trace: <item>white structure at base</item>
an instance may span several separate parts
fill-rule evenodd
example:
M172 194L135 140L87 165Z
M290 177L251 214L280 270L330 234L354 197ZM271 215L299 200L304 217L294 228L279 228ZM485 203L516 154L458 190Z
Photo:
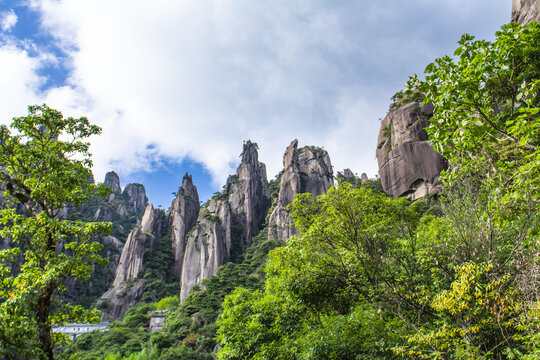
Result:
M102 323L95 324L79 323L63 325L64 326L53 327L53 333L62 333L67 335L71 337L71 339L75 339L77 336L97 330L102 331L107 331L110 324L110 322L100 322Z

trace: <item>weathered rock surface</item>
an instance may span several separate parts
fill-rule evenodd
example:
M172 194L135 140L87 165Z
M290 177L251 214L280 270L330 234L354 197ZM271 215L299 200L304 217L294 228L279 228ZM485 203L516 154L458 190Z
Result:
M286 208L293 200L296 194L307 192L317 196L327 192L329 188L333 185L333 172L332 167L328 153L323 149L312 147L305 147L298 149L298 141L294 140L288 147L285 152L283 160L284 168L282 175L278 201L276 206L270 215L269 226L269 238L282 239L287 239L291 236L297 234L297 230L291 227L293 223L290 215Z
M128 184L122 192L119 176L115 172L111 171L106 174L104 182L106 186L110 187L112 191L107 198L101 203L99 203L93 217L93 221L112 221L119 217L126 217L140 214L148 206L148 200L144 186L141 184Z
M120 183L120 179L116 172L112 171L106 174L104 181L104 185L108 186L112 191L110 195L109 193L108 201L111 201L116 197L121 194L122 190L121 189Z
M172 245L175 256L175 267L174 269L176 276L180 277L182 271L182 267L184 255L186 236L196 223L200 208L199 198L197 189L193 184L192 177L186 173L183 179L182 185L177 192L176 198L174 199L168 212L168 224L171 235Z
M132 183L127 185L122 194L123 198L127 201L127 207L119 207L117 213L120 216L131 213L137 213L145 209L148 205L148 201L145 189L143 185L141 184Z
M187 238L180 283L180 301L183 301L189 294L195 284L200 284L203 279L208 279L217 272L219 266L227 262L232 248L231 229L232 219L232 213L229 204L226 200L212 199L206 208L201 210L196 226L192 233Z
M258 161L257 145L249 141L243 144L242 160L240 165L237 170L236 175L229 177L226 186L227 191L229 195L228 199L235 221L242 229L240 242L245 249L251 242L251 238L258 233L265 219L268 208L268 185L265 164Z
M203 279L208 279L216 273L219 267L229 261L234 252L241 253L251 243L251 239L258 233L264 223L268 208L268 184L266 176L266 166L258 160L257 144L248 141L243 145L242 160L235 175L229 177L222 193L210 200L207 207L200 210L195 226L185 241L185 247L180 280L180 300L183 301L189 294L195 284L200 284Z
M115 279L112 286L102 297L102 302L106 302L104 314L104 318L109 318L115 320L122 318L126 311L132 306L139 301L144 289L144 279L136 279L140 271L144 270L145 261L144 254L148 248L152 253L156 247L162 232L165 221L165 215L163 211L158 209L154 209L152 205L148 205L142 218L140 225L131 231L123 247L122 251L116 271Z
M404 196L414 200L423 196L438 193L441 187L438 177L441 171L447 168L447 161L428 144L428 136L424 129L428 124L433 112L433 107L430 103L423 106L418 102L412 102L390 111L386 117L382 120L378 138L378 145L376 153L382 185L385 192L394 197Z
M540 22L540 0L512 0L512 11L511 20L521 25L527 24L533 21Z

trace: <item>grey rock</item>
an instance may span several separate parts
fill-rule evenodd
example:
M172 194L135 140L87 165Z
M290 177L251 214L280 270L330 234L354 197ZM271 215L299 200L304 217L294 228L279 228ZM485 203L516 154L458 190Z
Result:
M111 171L106 174L104 181L104 185L108 186L112 191L109 195L109 196L108 200L111 201L117 196L121 194L120 178L119 177L116 172L112 171Z
M197 189L193 184L192 177L186 173L183 179L182 185L177 192L176 198L174 199L168 212L168 224L171 235L172 245L175 256L175 266L174 270L176 275L180 278L182 270L185 246L185 238L187 234L193 227L196 223L200 208L199 198Z
M333 184L333 171L328 153L323 149L312 147L305 147L298 149L298 140L293 140L286 150L283 159L284 169L282 175L278 201L276 206L270 215L269 224L269 238L282 239L287 239L293 235L298 234L297 230L292 227L293 223L290 215L286 208L294 199L297 194L306 192L316 196L326 193Z
M366 173L362 173L360 177L361 180L364 181L368 180L368 177Z
M418 102L412 102L390 111L386 117L382 120L378 138L378 145L376 153L383 190L391 196L396 197L404 196L414 200L422 196L435 194L440 191L441 184L438 178L441 171L447 168L448 164L442 155L434 151L432 147L428 142L428 136L424 129L429 125L429 120L433 114L433 108L432 104L423 105Z
M162 210L156 209L150 204L147 207L142 218L140 225L131 231L123 247L116 271L115 278L111 288L102 297L102 303L107 303L107 310L104 314L104 317L109 317L113 320L117 320L123 317L126 311L135 303L139 301L143 293L144 283L141 279L137 279L138 273L144 270L145 262L144 255L146 248L153 252L157 245L162 232L162 228L165 223L165 215Z
M240 253L250 244L252 239L260 230L264 222L268 207L268 185L265 165L258 161L257 144L248 141L243 145L242 160L235 175L229 177L221 196L212 198L206 208L200 210L195 226L186 238L183 262L180 274L180 300L183 301L189 294L195 284L201 284L202 280L207 279L214 275L220 266L230 260L233 250Z
M127 208L119 207L117 213L119 215L124 215L130 213L136 213L141 211L148 206L148 199L146 195L145 187L141 184L132 183L134 184L128 184L121 195L126 199L128 204Z
M231 233L231 223L232 213L228 202L224 200L212 199L209 203L207 208L202 209L195 228L191 234L187 238L180 283L180 301L182 302L189 294L195 284L201 284L202 279L208 279L217 272L219 266L227 262L230 255L232 246Z
M251 242L252 237L257 234L264 222L268 207L266 199L268 198L268 185L265 164L258 161L258 153L256 144L249 141L243 144L242 160L240 165L237 169L236 175L229 177L226 187L228 194L228 199L235 221L239 223L243 231L242 232L240 242L245 249Z
M524 25L529 23L533 21L540 22L540 0L512 0L512 8L511 21L518 23L520 25Z

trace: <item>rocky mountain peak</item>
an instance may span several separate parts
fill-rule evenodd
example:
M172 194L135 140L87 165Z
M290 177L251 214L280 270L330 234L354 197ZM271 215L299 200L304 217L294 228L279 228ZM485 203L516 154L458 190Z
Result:
M144 279L138 279L138 275L145 267L145 259L144 255L146 250L154 251L162 234L163 228L165 221L165 215L163 211L159 209L154 209L153 205L149 204L146 208L139 225L129 233L128 237L123 247L112 288L107 291L102 297L102 302L107 302L106 311L103 316L109 316L113 321L122 318L126 311L135 304L140 301L144 288Z
M286 208L294 199L296 194L308 192L316 196L326 193L333 184L333 172L330 158L326 150L317 147L307 146L298 149L298 142L295 138L287 148L284 154L283 161L284 167L282 175L277 205L270 216L269 225L269 237L279 239L287 239L298 232L291 227L293 223L290 215Z
M225 200L215 198L210 200L206 208L201 209L197 222L192 232L187 236L186 245L180 281L180 301L183 301L189 294L195 284L201 284L203 279L208 279L216 273L219 267L229 261L232 247L232 240L231 236L232 224L232 215L229 203Z
M128 201L129 207L126 211L127 212L137 213L147 208L148 204L148 199L146 193L145 187L141 184L132 183L127 185L122 193L123 197Z
M193 185L192 176L186 173L183 178L182 185L176 193L176 198L174 199L168 212L168 223L171 236L173 250L175 254L175 266L174 270L176 275L180 277L182 270L183 260L186 241L186 234L194 227L200 208L199 198L197 188Z
M241 244L245 247L250 244L252 237L257 233L264 222L267 210L268 185L265 164L258 161L258 148L257 144L250 141L244 143L242 155L241 154L242 161L237 169L236 176L230 176L227 182L228 201L234 216L234 222L238 224L243 228Z
M104 184L105 185L112 189L112 193L115 194L120 194L121 192L120 179L117 173L113 171L110 171L105 175Z

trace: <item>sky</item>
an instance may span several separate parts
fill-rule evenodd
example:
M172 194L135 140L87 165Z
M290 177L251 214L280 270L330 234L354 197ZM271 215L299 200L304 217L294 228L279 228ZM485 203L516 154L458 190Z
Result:
M95 179L103 179L106 172L113 170L119 174L123 187L131 182L143 183L152 204L168 209L186 171L191 174L203 201L219 190L238 165L243 142L249 139L259 144L259 160L266 164L269 180L281 170L283 152L293 139L299 139L299 146L312 145L323 147L329 152L335 173L345 168L374 177L378 174L375 151L380 119L386 115L393 94L402 88L410 75L423 73L425 66L436 58L453 53L461 34L468 33L482 39L493 40L495 31L510 20L511 0L343 0L339 1L295 0L185 0L181 1L113 0L74 1L62 0L0 0L0 123L9 124L14 116L26 115L28 105L44 103L63 112L65 116L85 116L104 130L100 136L91 139Z

